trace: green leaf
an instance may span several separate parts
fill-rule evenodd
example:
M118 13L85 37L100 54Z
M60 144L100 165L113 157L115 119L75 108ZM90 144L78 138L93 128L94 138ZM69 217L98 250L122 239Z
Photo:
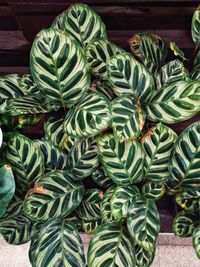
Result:
M43 175L45 170L44 165L44 158L42 153L35 143L31 140L24 136L20 134L15 134L9 141L7 145L6 159L10 164L15 176L16 188L16 193L19 197L23 199L28 190L32 187L35 181L39 176Z
M33 267L59 266L66 267L85 267L85 260L83 246L81 239L76 229L73 224L64 220L63 221L57 220L53 220L55 221L50 221L46 222L40 231L36 239L32 241L29 252L29 256L31 263Z
M117 223L113 222L114 223L108 223L101 225L103 226L98 227L93 236L89 245L88 256L88 267L116 266L131 267L135 266L135 260L134 243L130 238L128 233L125 227Z
M21 85L21 76L18 74L8 74L10 75L1 76L0 79L0 98L3 99L16 98L21 97L25 95L25 91L24 91L22 86Z
M138 97L143 104L149 101L153 93L154 89L154 81L152 76L141 63L136 60L131 54L127 53L122 53L124 54L119 54L111 57L107 62L108 78L109 82L118 96L129 95L131 94Z
M97 92L101 93L107 97L111 102L116 96L114 92L114 90L107 80L103 80L97 79L91 84L89 89L93 92Z
M1 148L3 140L3 134L1 128L0 129L0 148Z
M127 185L141 181L143 177L143 171L144 151L141 144L137 141L124 141L120 142L116 140L114 136L110 134L101 136L97 139L97 143L99 155L100 160L103 166L104 170L111 179L118 185Z
M181 60L176 59L167 63L167 64L163 66L159 72L156 77L157 87L159 89L165 85L175 82L189 79L189 74L186 68L184 67L183 62L179 61Z
M40 114L27 114L29 115L25 114L27 115L22 115L18 116L18 123L17 127L18 129L22 129L27 128L36 124L41 120L41 118Z
M88 234L93 234L97 228L101 225L101 220L94 220L90 221L84 220L82 222L82 227L85 233Z
M56 18L51 27L58 28L65 31L81 45L81 46L86 47L88 43L97 38L102 37L106 38L107 37L105 25L99 15L97 15L93 9L86 5L81 3L77 3L72 5L65 11Z
M173 147L169 161L169 170L170 174L169 181L169 187L173 189L174 188L178 188L186 191L191 190L199 190L200 182L200 174L199 170L200 166L200 122L196 122L188 127L179 137L175 143Z
M157 239L160 228L160 222L159 213L155 204L151 199L147 199L139 198L132 202L132 203L129 207L128 213L127 224L129 232L131 236L136 243L137 244L143 248L151 252L154 250L156 243L156 239Z
M176 195L176 203L184 209L188 211L200 212L200 191L199 189L197 190L192 190L188 192L183 191L177 194Z
M105 222L112 222L114 220L113 216L111 212L111 208L110 201L116 189L116 187L112 186L114 187L111 187L105 192L100 206L101 212L102 221Z
M111 211L113 216L116 220L120 220L127 217L128 208L131 203L134 199L140 195L139 189L135 186L134 185L130 185L125 187L119 186L117 187L115 191L114 191L110 201Z
M14 176L11 168L10 165L4 165L4 166L0 168L0 217L2 217L6 211L7 208L14 194L15 190L15 185Z
M71 213L81 203L84 193L84 188L80 181L76 181L65 171L52 171L39 178L35 184L34 188L29 190L26 198L24 203L24 207L25 213L31 220L42 221L49 220L57 218L63 218Z
M114 55L118 54L123 52L123 49L120 48L108 40L104 38L98 38L100 39L96 39L89 43L89 44L86 48L86 53L87 59L90 65L91 71L91 72L95 77L107 80L108 76L107 69L106 63L107 65L107 60Z
M45 167L45 171L58 170L62 170L67 168L67 155L61 148L57 147L50 142L51 141L43 140L34 140L34 141L39 147L44 156Z
M199 53L197 53L193 63L193 69L196 70L200 71L200 51L197 52Z
M167 55L167 48L164 41L162 40L160 36L157 35L144 32L140 32L142 33L133 34L135 35L129 40L130 47L134 55L141 60L148 70L152 73L154 73L158 71L158 70L163 64Z
M99 164L99 160L97 152L97 148L96 144L93 140L89 139L86 139L78 141L78 139L70 151L69 150L67 164L67 169L72 175L75 179L83 179L91 175L94 170L96 169Z
M89 66L86 58L82 50L71 37L59 30L50 28L41 30L37 35L33 43L31 51L30 59L31 71L35 82L48 99L54 105L71 107L82 100L86 93L90 83Z
M96 170L95 169L91 175L92 178L96 184L102 187L107 189L108 188L109 188L114 185L114 183L110 178L110 177L106 175L102 167L103 166L99 166Z
M155 183L163 183L168 179L169 175L168 167L169 165L169 159L170 155L173 145L177 138L177 136L175 132L174 132L168 127L160 123L151 128L144 136L142 139L142 142L145 153L144 165L145 173L145 177Z
M178 56L184 60L186 60L184 52L177 46L175 42L170 42L170 48L173 52L175 56Z
M195 219L195 215L194 213L182 211L177 214L173 222L173 226L172 229L175 235L181 237L187 237L192 236L192 235L194 228Z
M6 241L11 244L18 245L26 243L29 241L33 233L32 230L32 222L24 215L23 206L23 202L16 202L18 203L13 203L9 209L8 213L6 217L1 219L0 222L0 232L3 236Z
M191 30L193 42L197 45L195 46L200 46L200 7L199 5L193 15L192 19Z
M194 229L193 234L192 240L193 242L193 246L195 250L195 252L198 258L200 259L200 225Z
M199 112L200 108L200 91L199 82L195 81L179 81L165 86L160 89L154 96L149 104L146 108L147 118L152 121L157 121L166 123L171 124L189 119Z
M151 252L148 251L141 247L137 245L135 245L135 250L136 262L136 266L139 267L149 267L153 261L153 260L155 256L155 251Z
M158 199L162 198L165 193L165 186L166 185L162 184L155 183L151 181L149 182L147 182L142 188L142 196L143 194L144 198L146 198L154 200L158 200Z
M78 216L83 220L90 221L94 221L98 219L100 220L101 219L100 204L103 197L103 192L98 189L90 189L86 190L85 194L81 203L77 209Z
M119 97L115 99L112 103L112 126L114 133L115 136L120 140L128 140L130 139L135 140L140 135L144 125L146 116L144 112L142 110L140 104L136 98L132 96L127 97L123 96L124 97Z
M68 111L67 115L65 119L63 127L67 135L77 138L84 138L91 137L96 135L109 126L111 115L110 105L108 99L100 93L91 93L84 98L76 107Z

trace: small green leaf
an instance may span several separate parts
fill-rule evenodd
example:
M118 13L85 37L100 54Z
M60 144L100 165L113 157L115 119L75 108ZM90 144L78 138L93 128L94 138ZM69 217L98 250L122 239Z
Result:
M103 166L99 166L96 170L95 169L91 175L92 178L96 184L102 187L107 189L108 188L112 187L114 184L114 183L110 178L110 177L106 175L102 167Z
M172 228L175 235L181 237L187 237L192 236L192 235L194 228L195 219L195 215L194 213L182 211L177 214L173 222L173 226Z
M116 189L117 188L113 186L113 187L110 188L105 192L100 206L101 212L102 221L105 222L110 222L114 221L114 220L113 216L111 212L111 208L110 201Z
M97 228L101 225L101 220L91 220L93 221L82 220L82 227L85 233L88 234L93 234Z
M200 211L200 190L192 190L188 192L182 191L181 192L176 194L176 203L184 209L188 211L192 211L196 212Z
M107 80L96 79L91 85L89 89L93 92L97 92L101 93L107 97L111 102L116 96L114 92L114 90Z
M200 45L200 5L199 5L193 15L191 28L192 38L193 40L197 47L198 46Z
M185 55L183 51L177 46L175 42L170 42L170 48L173 52L175 56L178 56L184 60L188 60L185 58Z
M138 245L135 245L135 250L136 262L136 266L139 267L150 267L151 263L152 263L155 256L155 251L151 252L148 251Z
M149 182L147 182L142 188L142 195L146 198L154 200L158 200L158 199L162 198L165 193L165 186L166 185L162 184L155 183L151 181Z

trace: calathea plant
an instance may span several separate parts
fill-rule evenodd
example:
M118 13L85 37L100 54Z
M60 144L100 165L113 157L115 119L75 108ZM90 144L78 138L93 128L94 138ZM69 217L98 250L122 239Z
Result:
M196 55L191 73L185 69L183 58L177 47L172 48L180 58L166 63L167 48L165 42L158 36L145 33L137 33L130 41L132 55L108 40L104 23L92 9L83 4L76 4L71 6L57 17L50 28L41 30L36 37L31 50L30 59L31 75L7 75L0 78L1 123L4 134L4 140L1 152L1 179L0 194L3 205L0 209L0 231L6 241L12 244L21 244L31 241L29 256L31 264L36 267L75 266L86 266L83 246L79 232L84 231L92 236L88 252L87 263L89 267L111 266L128 267L139 266L143 267L150 266L155 255L156 241L160 228L160 218L156 203L165 193L176 196L176 201L184 210L175 218L173 228L175 234L183 237L193 235L193 241L198 257L200 253L199 199L200 141L200 127L199 122L192 125L179 136L166 124L171 124L189 119L200 111L199 51ZM38 122L41 113L45 113L44 136L40 139L30 139L23 134L23 128ZM199 43L199 9L196 10L192 22L192 36L197 47Z

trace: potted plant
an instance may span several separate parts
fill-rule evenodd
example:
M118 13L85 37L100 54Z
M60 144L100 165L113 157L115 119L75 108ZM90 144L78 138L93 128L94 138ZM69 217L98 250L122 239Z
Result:
M92 236L89 247L87 261L89 267L112 266L151 266L155 253L156 241L160 228L160 218L155 202L167 194L176 197L176 202L184 209L174 219L173 232L180 237L193 236L193 243L197 256L200 257L199 185L200 153L200 123L196 122L187 128L179 137L168 125L190 119L200 111L200 95L199 70L200 54L197 50L192 71L187 71L184 65L185 55L172 41L171 48L182 60L178 59L166 63L167 48L165 43L159 36L145 33L136 33L130 41L131 54L125 51L108 40L105 26L101 19L91 8L84 4L74 4L57 17L50 28L41 30L36 37L32 46L30 57L31 75L7 75L0 78L1 124L3 131L3 144L0 130L1 158L0 181L1 202L0 215L0 231L7 242L18 245L31 241L29 256L32 266L86 266L86 260L79 232L84 231ZM30 139L24 133L24 129L37 123L41 118L40 114L44 114L44 134L42 139ZM198 7L192 19L192 36L197 48L199 47L199 30L200 11Z

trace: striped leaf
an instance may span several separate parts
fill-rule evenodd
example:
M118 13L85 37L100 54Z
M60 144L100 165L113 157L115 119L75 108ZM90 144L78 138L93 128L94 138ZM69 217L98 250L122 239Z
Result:
M112 222L114 220L113 216L111 212L111 208L110 201L116 189L116 187L112 186L114 187L111 187L105 192L100 206L101 212L102 221L105 222Z
M191 30L193 42L197 45L195 46L200 46L200 7L199 5L193 15L192 20Z
M17 128L20 129L27 128L36 124L41 120L41 118L40 114L27 114L25 115L19 115L18 118L18 123Z
M7 145L7 149L6 158L10 164L14 173L15 177L16 187L16 193L19 197L23 199L26 193L33 185L36 179L43 174L45 170L44 165L44 158L42 153L38 147L33 141L22 135L17 134L10 139Z
M147 182L142 188L142 196L143 194L144 198L146 198L154 200L158 200L158 199L162 198L165 193L165 186L162 182L161 184L155 183L151 181L149 182Z
M149 104L146 108L147 118L152 121L157 121L166 123L171 124L189 119L199 112L200 108L200 91L199 82L195 81L180 81L165 86L160 89L154 96Z
M103 197L103 192L98 189L89 189L87 190L86 190L85 194L81 203L77 209L78 216L83 220L90 221L94 221L98 219L100 220L101 219L100 206L101 201Z
M11 168L10 165L5 165L0 168L0 217L2 217L5 213L8 206L14 194L15 190L15 185L14 176Z
M115 99L112 103L112 127L115 135L117 139L122 140L128 140L130 139L135 140L140 135L144 125L145 121L145 114L141 109L140 105L138 101L135 97L128 97L122 96L124 97L119 97Z
M21 76L20 85L20 86L25 95L36 95L40 94L40 90L37 87L34 81L32 76L29 74L24 74Z
M74 225L64 220L62 221L58 220L50 221L46 222L38 234L37 239L32 241L29 252L29 256L31 263L33 267L44 267L49 266L54 267L58 266L67 267L85 267L85 260L83 246L81 239Z
M55 29L50 28L41 30L37 35L34 41L31 51L30 60L31 70L34 80L39 88L44 92L49 101L55 105L70 107L79 102L85 95L90 83L89 66L86 58L81 48L76 43L76 42L63 32Z
M137 245L135 247L136 266L139 267L149 267L152 263L154 259L155 255L155 250L154 252L150 252L141 247Z
M103 166L104 170L111 179L118 185L127 185L141 181L143 177L143 171L144 151L141 144L137 141L124 141L120 142L115 139L113 135L107 134L97 139L97 142L100 160Z
M95 169L91 175L92 178L96 184L102 187L107 189L108 188L109 188L114 185L114 183L110 178L110 177L106 175L102 167L103 166L99 166L96 170Z
M192 191L188 192L183 191L177 194L176 195L176 203L184 209L188 211L200 212L200 190L190 190Z
M89 245L88 256L88 267L120 266L127 267L131 267L135 266L135 258L134 243L130 238L128 233L125 227L117 223L114 222L110 223L106 223L99 227L98 227L93 236Z
M19 202L11 204L11 207L9 207L7 216L6 217L1 219L0 222L0 232L6 241L11 244L18 245L26 243L30 240L31 235L33 234L32 229L32 222L24 215L23 206L23 202Z
M136 243L137 244L143 248L151 252L154 251L155 245L156 245L156 241L160 228L160 222L159 213L155 204L151 199L147 199L139 198L132 202L132 203L129 208L128 213L127 224L129 232L131 236Z
M197 81L199 81L200 79L200 70L195 70L191 72L190 75L191 79Z
M195 252L198 258L200 259L200 225L194 229L193 234L192 240L193 242L193 246L195 250Z
M114 56L107 61L108 78L109 82L113 88L115 93L119 96L128 95L132 94L140 98L140 101L145 103L149 101L153 93L154 89L154 81L151 75L142 64L135 59L132 55L127 53L122 53L124 54L119 54Z
M110 105L108 99L100 93L92 93L87 95L81 103L74 108L68 111L67 115L65 119L63 127L67 135L77 138L84 138L91 137L96 135L109 126L110 121L111 117Z
M84 193L84 189L83 185L79 182L74 181L72 177L66 172L60 171L52 171L39 178L35 184L34 188L30 189L27 194L24 205L25 214L32 220L39 221L44 221L53 219L58 218L63 218L71 213L81 203Z
M117 187L112 196L110 201L111 211L113 216L116 220L120 220L127 217L128 208L131 203L134 199L140 195L139 189L135 186L134 185L130 185L125 187L119 186Z
M198 190L200 183L200 175L199 171L200 165L200 122L196 122L188 127L179 137L173 147L169 162L169 170L170 174L169 181L169 187L173 189L174 188L179 188L187 191L191 189L194 190Z
M123 52L123 50L114 44L112 43L107 39L103 38L98 38L100 39L96 39L89 43L89 44L86 48L86 53L87 59L90 65L91 71L91 72L95 77L107 80L108 76L107 69L106 63L107 65L107 60L114 55L118 54Z
M86 139L78 141L79 140L77 140L72 148L69 152L67 162L67 169L72 175L75 179L83 179L91 175L94 170L96 169L99 164L99 162L96 143L90 139Z
M144 148L145 154L144 164L145 172L145 177L154 182L155 183L159 183L164 182L168 179L169 175L168 166L169 168L169 159L170 155L173 145L177 138L177 136L175 132L174 132L168 127L160 123L151 128L144 136L142 139L142 143Z
M114 92L114 90L110 84L109 84L108 80L103 80L97 79L91 84L90 89L93 92L97 92L101 93L107 97L111 102L116 96Z
M179 48L175 42L170 42L170 48L173 52L175 56L178 56L184 60L186 60L184 52Z
M97 228L101 225L101 220L94 220L90 221L84 220L82 222L82 227L85 233L88 234L93 234Z
M176 59L176 60L171 61L162 67L156 77L157 87L159 89L165 85L175 82L189 79L189 74L186 68L184 67L183 62L179 61L181 60Z
M64 150L70 151L74 144L74 139L66 135L63 130L63 123L64 119L59 117L60 118L54 117L50 117L45 123L44 128L45 134L45 138L49 141L56 146L60 147L62 149L66 149Z
M173 226L172 229L175 235L181 237L187 237L192 236L192 235L194 229L195 215L194 213L182 211L177 214L173 222Z
M12 98L16 98L21 97L25 95L25 91L24 91L22 86L20 86L21 84L21 76L18 74L8 74L10 75L1 76L0 79L0 98L3 99Z
M51 141L43 140L34 140L34 141L40 148L40 149L44 156L45 167L45 171L58 170L62 170L67 168L67 156L66 154L61 148L57 147L50 142Z
M57 17L53 23L52 27L57 28L58 28L65 31L81 45L81 46L86 47L88 43L97 38L102 37L106 38L107 37L105 25L104 24L100 17L95 12L95 11L88 6L82 3L78 3L72 5L65 11Z
M129 40L130 47L134 55L141 60L148 70L152 73L154 73L158 71L158 70L163 64L167 55L167 48L164 41L162 40L160 36L157 35L144 32L140 32L142 33L133 34L135 35Z
M193 69L195 70L199 70L200 72L200 51L198 51L195 57L193 64Z

